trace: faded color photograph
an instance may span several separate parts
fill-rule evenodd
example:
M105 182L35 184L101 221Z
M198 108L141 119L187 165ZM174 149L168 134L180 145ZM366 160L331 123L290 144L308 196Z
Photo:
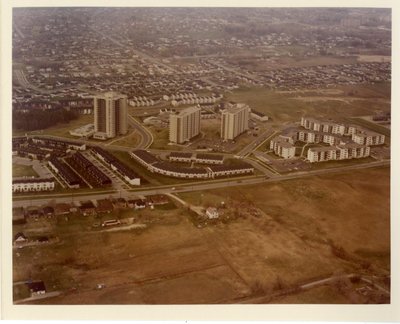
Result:
M12 9L12 259L14 304L34 305L291 304L391 304L390 196L391 82L392 21L390 8L252 8L40 7Z

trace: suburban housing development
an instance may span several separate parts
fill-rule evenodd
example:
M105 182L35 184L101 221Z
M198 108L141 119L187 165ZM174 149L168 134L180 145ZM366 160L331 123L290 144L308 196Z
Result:
M390 8L335 8L93 7L13 8L12 37L12 204L3 214L12 218L12 280L14 305L85 305L318 304L392 304L391 238L391 139L392 20Z

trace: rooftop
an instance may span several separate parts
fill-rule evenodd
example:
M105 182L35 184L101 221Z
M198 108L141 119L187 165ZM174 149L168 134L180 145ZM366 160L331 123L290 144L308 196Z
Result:
M249 106L245 104L241 103L237 104L235 104L231 106L229 106L221 112L226 113L235 113L239 112L243 110L250 110Z
M185 109L181 111L177 114L175 115L178 116L185 116L185 115L197 112L200 112L201 108L194 106L192 107L190 107ZM171 116L174 116L172 113Z
M154 164L154 167L156 167L163 170L173 172L185 174L206 174L207 172L208 171L202 168L193 168L177 166L168 162L158 162Z
M153 164L160 161L154 156L154 155L144 150L135 150L130 153L133 154L148 164Z
M218 155L202 153L197 153L196 156L197 159L213 160L217 160L220 161L224 159L222 155Z
M171 152L169 156L170 157L175 158L173 157L180 158L191 158L193 154L189 152Z
M94 96L97 98L104 99L121 99L125 98L126 100L127 96L125 95L117 92L111 91L107 92L105 92L105 93Z
M16 184L33 183L39 183L54 182L54 178L29 178L25 179L13 179L12 184Z

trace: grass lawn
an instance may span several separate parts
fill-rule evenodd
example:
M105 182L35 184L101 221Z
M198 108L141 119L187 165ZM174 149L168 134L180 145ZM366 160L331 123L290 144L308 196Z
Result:
M12 176L15 177L33 177L31 176L37 177L38 175L34 170L32 166L27 166L13 163L12 166Z

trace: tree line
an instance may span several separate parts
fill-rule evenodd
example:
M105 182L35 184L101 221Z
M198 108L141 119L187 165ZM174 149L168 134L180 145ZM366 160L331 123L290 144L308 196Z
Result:
M56 108L58 109L46 110L34 109L27 111L16 110L14 109L12 113L12 125L14 130L32 131L35 130L45 129L51 126L53 126L59 123L67 123L78 118L78 112L68 111L63 108Z

